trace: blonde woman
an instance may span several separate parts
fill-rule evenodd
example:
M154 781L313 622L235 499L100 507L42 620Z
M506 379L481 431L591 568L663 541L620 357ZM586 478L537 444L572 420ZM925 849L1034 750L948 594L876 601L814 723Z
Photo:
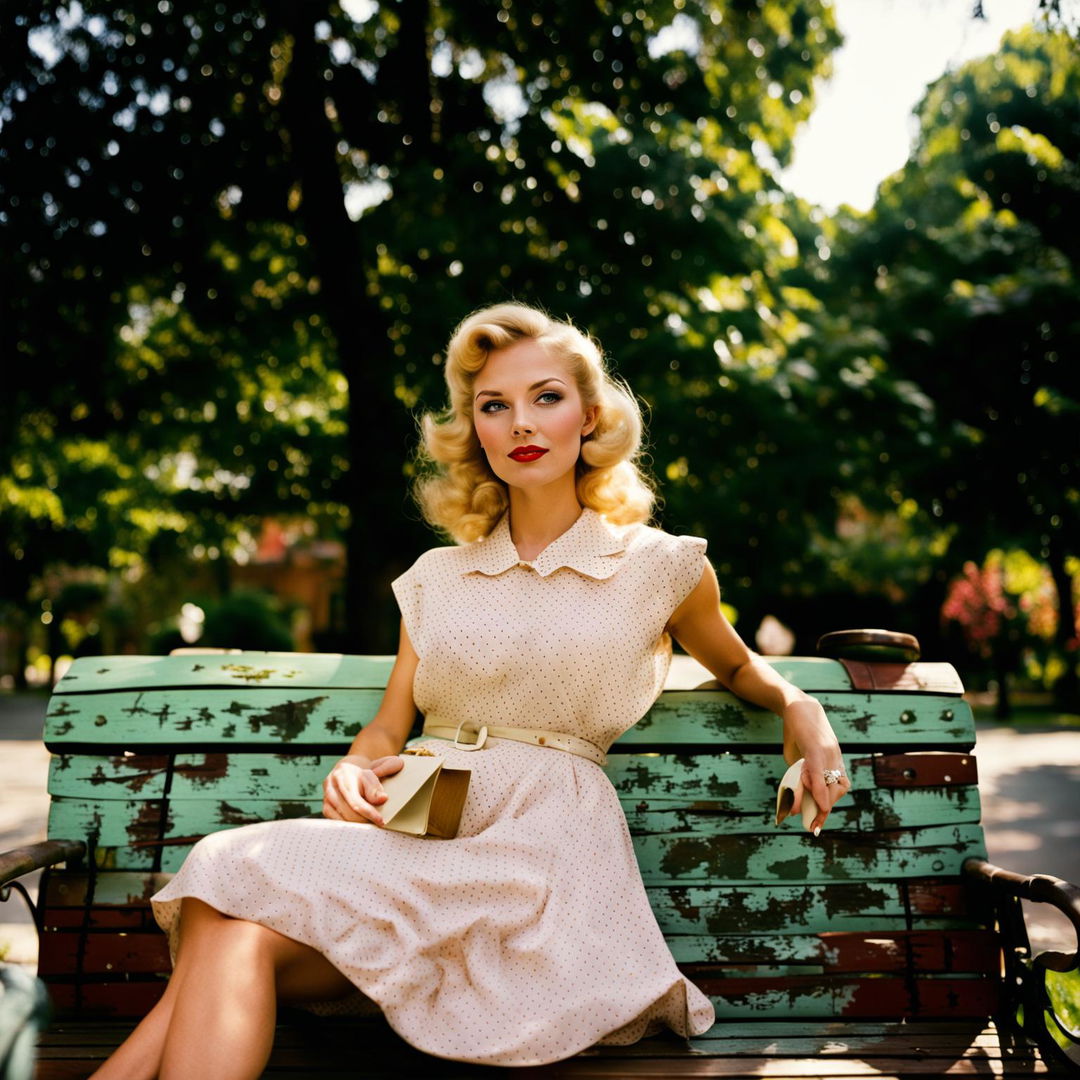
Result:
M671 535L650 525L654 493L636 465L643 429L632 393L608 374L597 343L581 330L522 303L505 303L472 313L455 329L446 355L449 408L423 420L422 471L415 494L428 522L458 543L429 550L392 583L402 614L399 650L380 708L324 782L323 818L257 824L210 835L197 844L174 879L152 901L175 952L175 971L163 999L100 1071L98 1077L257 1077L272 1047L276 1002L323 1002L363 992L407 1041L433 1055L477 1063L524 1066L561 1060L595 1043L627 1043L666 1026L688 1037L706 1032L715 1020L709 1000L679 973L650 909L616 793L601 767L607 747L646 712L664 685L674 638L736 694L783 716L785 755L806 758L804 777L820 809L810 826L816 833L846 786L838 744L819 704L749 652L720 611L718 584L701 538ZM382 780L396 771L417 710L425 717L424 747L472 773L460 830L454 839L416 838L381 828Z

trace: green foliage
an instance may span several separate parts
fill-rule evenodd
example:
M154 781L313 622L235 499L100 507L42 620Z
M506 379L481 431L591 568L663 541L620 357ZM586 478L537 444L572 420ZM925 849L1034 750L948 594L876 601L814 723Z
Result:
M0 101L7 208L2 213L5 354L18 357L17 377L1 408L0 440L15 466L0 478L0 523L9 539L1 575L16 597L51 560L75 558L115 567L157 566L165 552L205 557L226 555L263 512L313 514L329 531L350 527L350 563L371 585L345 605L355 618L388 605L370 568L392 568L429 541L403 519L402 465L413 432L408 410L442 403L438 355L453 325L472 307L511 295L548 305L594 331L656 413L654 461L661 476L695 475L718 455L716 445L681 443L688 400L670 362L691 351L706 383L716 383L716 354L702 333L683 333L718 275L740 282L751 303L736 319L746 342L759 337L758 300L792 250L769 170L789 160L793 133L812 108L814 82L839 38L823 0L551 6L521 10L487 0L413 7L373 6L357 17L335 4L148 4L122 8L92 0L72 9L23 2L8 12L15 30L0 41L0 66L15 75ZM722 525L708 506L704 517L673 500L673 525ZM349 465L365 479L343 486Z
M1080 407L1080 375L1068 360L1080 335L1080 287L1074 269L1080 256L1080 177L1074 165L1080 155L1080 66L1074 42L1066 34L1026 30L1006 34L1000 53L969 64L931 85L920 107L920 135L908 165L884 183L875 209L863 228L845 238L839 257L856 317L878 328L889 343L888 363L897 377L909 379L934 403L936 415L922 437L905 440L905 489L939 523L955 527L957 557L984 551L996 542L1019 542L1047 556L1055 541L1067 552L1080 548L1080 473L1076 452L1075 414Z
M276 651L292 651L295 647L280 601L268 593L252 590L238 590L223 598L207 610L203 632L198 644L206 646Z

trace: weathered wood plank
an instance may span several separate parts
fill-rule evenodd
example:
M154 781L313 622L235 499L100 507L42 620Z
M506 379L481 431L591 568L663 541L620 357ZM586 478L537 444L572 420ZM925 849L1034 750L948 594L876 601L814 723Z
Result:
M110 871L94 875L93 902L99 906L135 907L147 905L151 896L165 886L171 877L170 873ZM44 875L40 888L41 903L47 908L70 908L81 909L90 896L90 878L86 872L68 870L50 872Z
M888 792L856 791L832 810L826 829L867 833L955 823L977 823L980 819L980 801L976 788ZM776 827L774 817L775 807L762 800L756 808L746 806L738 809L728 803L715 807L705 801L687 806L686 801L658 799L641 795L622 797L621 802L631 832L637 835L664 833L734 834L739 833L780 833L802 830L801 820L796 816Z
M923 748L970 750L974 743L974 722L970 706L963 699L933 695L846 693L825 692L817 695L842 745L850 751L882 745L917 745ZM661 744L675 748L680 744L700 746L780 745L780 720L772 714L748 705L729 693L706 690L664 692L647 716L617 741L617 748Z
M41 935L39 952L38 973L43 978L68 974L79 969L81 952L81 970L84 976L103 975L114 972L119 979L130 975L161 974L167 976L171 969L167 942L164 933L148 931L144 933L104 933L46 932Z
M167 981L164 977L141 980L99 982L84 981L80 983L59 979L54 976L46 980L49 996L55 1009L62 1015L75 1013L84 1018L116 1018L141 1017L157 1003L164 991Z
M916 929L948 929L951 935L978 925L967 911L965 894L958 882L938 881L927 883L886 881L799 885L689 886L648 887L650 903L676 957L687 962L774 959L785 954L784 940L822 931L891 933L902 931L909 923ZM109 925L113 919L143 920L128 923L128 928L153 927L148 899L168 882L170 873L108 871L97 873L88 926ZM89 890L88 874L74 871L56 871L46 877L41 891L45 926L80 928Z
M656 757L638 754L614 757L608 767L633 832L772 832L777 758L771 755L732 754ZM176 755L172 769L170 796L174 804L190 799L240 804L250 799L308 800L319 797L323 780L338 755L294 755L275 753L213 753ZM979 799L975 787L946 786L873 791L878 760L864 757L848 760L853 792L834 809L830 828L865 831L979 820ZM55 755L50 774L50 792L54 797L127 798L161 796L169 769L168 756L140 756ZM975 760L969 755L941 754L945 769ZM785 831L797 827L794 822L781 826ZM890 763L909 755L891 755ZM890 776L901 769L892 764Z
M893 1019L900 1017L990 1017L999 1005L999 983L995 980L973 976L930 976L914 979L885 976L860 977L800 975L778 977L714 978L690 975L713 1003L718 1023L747 1017L775 1015L779 1012L794 1017L871 1019Z
M173 756L171 767L170 799L284 798L310 798L341 754L297 754L272 752L268 749L246 753L234 752L178 753ZM49 793L54 796L105 799L158 798L162 796L170 769L169 755L117 755L53 754L50 768Z
M710 937L709 956L698 947L700 938L692 948L683 948L680 936L669 936L668 943L677 961L683 964L710 963L723 966L724 971L734 977L745 977L767 966L786 966L795 974L807 967L830 973L901 973L908 970L925 973L967 972L984 973L996 971L999 960L999 948L996 933L988 930L951 930L948 935L924 930L886 932L876 928L872 931L830 931L815 933L726 933Z
M952 664L940 662L920 662L906 663L870 662L844 659L840 662L849 674L853 688L880 691L917 691L961 695L963 691L962 681Z
M308 745L346 748L350 738L374 716L382 697L379 689L273 687L224 689L189 687L101 692L92 694L53 694L45 722L45 743L52 749L62 750L66 744L95 745L123 750L152 746L262 744L301 748ZM880 745L969 750L975 741L971 707L962 699L928 695L880 695L828 692L818 695L842 744L851 751ZM616 753L656 744L732 747L749 745L780 746L780 720L771 713L758 709L722 690L665 691L647 715L615 743Z
M964 859L985 850L981 828L974 825L928 827L883 834L832 832L824 830L818 839L803 833L749 836L737 835L701 835L639 836L632 838L642 877L647 885L671 882L729 884L752 881L799 882L878 879L934 875L958 876Z
M777 786L786 766L779 753L711 752L648 754L623 753L611 756L604 770L620 795L644 795L680 798L720 808L744 809L755 804L775 803ZM869 756L852 753L844 755L844 763L854 794L880 788L884 790L973 786L976 781L974 756L967 753L942 752L935 754L878 754Z
M385 688L394 657L382 655L284 653L247 651L232 655L116 656L78 658L58 683L53 693L70 694L93 692L103 689L146 689L166 687L229 686L243 685L336 688ZM843 665L836 660L816 657L770 657L765 659L790 681L808 691L849 690L853 685ZM673 689L691 689L712 680L711 672L688 656L675 655L666 685Z
M861 880L848 882L793 884L654 885L646 889L659 924L668 936L689 934L717 938L716 952L710 950L690 959L715 959L722 962L726 956L737 954L738 944L727 946L725 934L753 939L762 935L814 933L822 931L901 931L910 923L917 929L970 929L979 925L967 909L965 892L957 881L940 880L928 883L894 880L878 881Z
M54 689L54 695L76 695L108 690L167 688L188 689L199 687L279 687L291 692L313 688L384 689L393 663L393 657L321 653L298 653L246 652L229 655L129 656L82 657L75 660Z
M43 739L50 749L62 750L66 744L91 745L124 749L157 745L258 744L289 747L313 743L326 746L340 745L344 754L350 739L374 716L383 693L379 690L310 689L269 687L254 691L247 687L229 690L180 688L169 690L111 691L86 695L54 695L50 700Z
M864 833L826 829L818 839L787 822L777 828L768 815L747 816L740 826L727 817L686 813L661 815L648 823L652 833L635 832L632 838L645 884L670 882L711 883L855 880L942 873L956 876L965 857L983 851L981 829L975 824L940 825ZM201 835L223 828L317 814L322 804L321 795L306 800L102 800L55 797L50 807L49 834L79 840L96 837L96 865L111 869L153 869L155 849L166 847L171 855L159 868L177 869L176 854L189 849ZM680 821L694 831L673 831Z
M727 934L709 938L707 952L700 947L700 939L677 936L668 941L676 960L691 970L705 962L723 965L724 975L731 978L780 978L792 975L848 973L852 974L953 973L993 973L999 961L996 938L991 931L953 931L947 944L943 936L924 931L875 933L778 934L768 935ZM85 936L81 969L83 975L168 973L170 966L166 940L148 911L118 912L93 908L85 929L78 919L63 920L64 911L51 910L40 946L39 975L50 976L69 974L77 969L77 953ZM130 921L113 927L107 915L127 915ZM100 932L115 929L121 933Z
M163 797L170 759L168 754L121 754L109 755L53 754L50 761L48 788L50 795L85 796L101 799L109 798L126 799L155 799Z

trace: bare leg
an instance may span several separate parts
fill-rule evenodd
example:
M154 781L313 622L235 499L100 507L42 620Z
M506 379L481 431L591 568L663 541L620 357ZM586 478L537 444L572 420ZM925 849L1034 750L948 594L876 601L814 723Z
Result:
M94 1080L147 1080L197 1076L202 1080L241 1080L260 1076L272 1046L278 995L290 1001L331 999L351 991L353 985L317 951L258 924L227 917L199 900L184 898L176 969L163 998L94 1076Z

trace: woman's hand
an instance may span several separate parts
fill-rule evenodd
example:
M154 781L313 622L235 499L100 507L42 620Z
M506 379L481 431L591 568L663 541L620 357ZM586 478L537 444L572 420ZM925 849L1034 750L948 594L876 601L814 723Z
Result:
M322 811L323 816L330 819L354 822L370 822L381 827L385 823L377 808L387 800L380 778L398 773L405 763L398 755L390 755L371 760L359 755L347 755L337 762L323 783L324 797Z
M788 703L782 711L783 725L783 757L790 764L804 757L803 783L812 795L819 809L810 827L816 836L836 801L850 791L850 781L846 775L839 745L822 707L815 698L806 697ZM825 784L825 770L840 770L843 774L837 783Z

